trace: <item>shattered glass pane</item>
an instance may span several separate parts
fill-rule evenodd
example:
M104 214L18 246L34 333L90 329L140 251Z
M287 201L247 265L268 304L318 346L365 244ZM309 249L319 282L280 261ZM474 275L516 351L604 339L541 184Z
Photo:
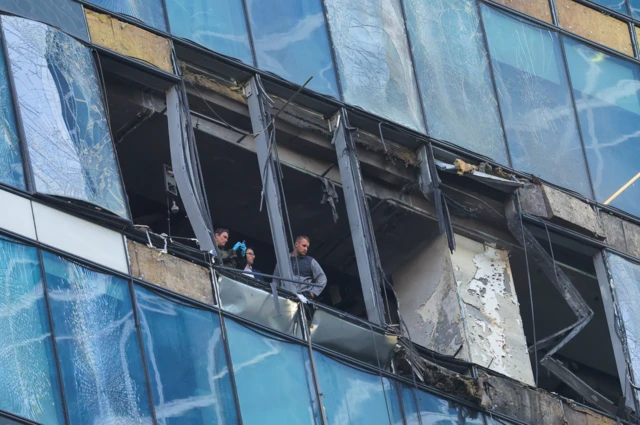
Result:
M318 92L339 98L334 67L321 0L248 0L247 5L257 59L258 67L271 72L285 79L301 85L313 76L307 87Z
M624 331L629 357L633 371L632 379L634 384L640 383L640 316L638 308L638 302L640 299L640 265L631 262L613 254L607 252L607 256L613 281L613 285L619 309L620 318L624 324Z
M375 0L325 0L330 31L335 49L338 70L342 86L344 101L402 125L421 132L425 131L405 28L400 1L396 0L379 1Z
M126 217L127 213L117 162L102 99L100 82L97 77L90 51L76 40L57 30L40 23L19 18L4 16L2 21L23 122L37 192L81 200L106 209L115 214Z
M18 137L11 90L9 84L6 59L1 48L0 51L0 182L23 190L26 188L21 154L19 137Z
M2 239L0 243L0 318L2 325L0 333L0 409L48 425L64 424L59 389L58 379L45 303L37 249Z
M359 425L382 424L401 424L403 418L397 394L397 382L376 374L352 367L315 351L314 355L322 399L323 405L329 425Z
M603 6L623 14L628 14L627 9L625 4L625 0L590 0L595 3ZM631 4L635 0L630 0Z
M50 302L70 420L70 425L132 423L141 424L151 424L150 409L145 376L129 290L128 283L122 279L90 270L47 252L43 252L44 266L46 274L47 292Z
M0 0L0 10L29 19L43 22L60 29L75 37L89 42L89 38L84 13L82 5L72 0L58 0L54 1L50 0Z
M421 420L422 425L484 425L483 415L478 411L467 408L455 402L444 399L423 391L408 387L403 385L402 390L403 404L407 420L407 425L419 425Z
M244 10L241 0L166 0L168 14L172 34L179 37L185 38L224 55L236 58L248 64L254 65L252 56Z
M308 425L320 425L318 404L316 399L308 349L304 346L284 341L276 337L244 326L227 318L225 322L227 328L230 349L243 423L247 425L280 425L285 424Z
M407 23L415 61L429 133L433 137L451 142L475 152L485 155L502 164L509 164L497 103L490 73L489 63L483 41L483 36L475 0L405 0Z
M571 189L591 198L591 191L567 75L557 34L519 19L513 18L482 4L482 10L506 133L514 168L533 174L560 186Z
M640 217L640 179L625 188L640 172L640 106L640 71L637 65L604 53L565 37L564 44L589 166L597 201L609 204Z
M135 287L139 311L140 325L142 330L155 405L156 416L160 425L233 425L238 423L232 390L218 316L210 312L188 307L168 300L140 287Z
M166 26L163 7L162 0L85 0L88 2L104 8L116 13L127 15L140 21L152 27L162 30L166 30Z

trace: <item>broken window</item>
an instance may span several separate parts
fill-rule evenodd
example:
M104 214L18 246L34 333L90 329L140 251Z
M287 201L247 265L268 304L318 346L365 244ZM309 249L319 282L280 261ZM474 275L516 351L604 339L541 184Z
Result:
M592 196L574 110L558 37L554 32L529 24L522 20L510 17L482 4L482 10L507 138L514 168L534 174L563 187L569 188L587 196ZM549 149L553 149L553 156L549 156Z
M73 36L87 41L89 40L82 5L72 0L58 0L54 2L50 0L0 0L0 10L2 10L29 19L46 23L62 30Z
M405 3L407 14L407 24L412 43L413 54L418 72L417 77L421 92L429 133L433 137L451 142L489 157L502 164L509 164L499 113L481 27L475 0L410 0Z
M227 368L225 350L218 316L213 312L197 309L175 302L140 287L135 288L140 322L154 398L156 417L159 422L168 425L178 425L186 422L194 425L201 424L233 425L238 423L231 384Z
M319 388L322 395L322 401L328 424L335 425L402 424L403 416L398 398L397 385L396 381L371 372L347 364L329 357L319 352L314 352Z
M450 424L463 425L484 425L483 415L479 412L463 406L458 403L443 399L427 392L402 385L402 399L408 425Z
M41 193L84 201L123 217L128 215L108 124L103 104L100 85L89 49L65 34L43 24L19 18L4 16L2 22L22 118L36 190Z
M640 71L637 65L609 55L565 36L564 44L589 167L597 201L613 206L632 214L640 215L640 184L636 181L640 175L640 167L635 159L640 156Z
M414 76L411 55L408 45L400 0L377 1L367 0L354 2L349 0L326 0L327 16L336 56L338 70L345 102L363 108L368 111L415 130L424 132L424 124Z
M318 425L322 423L314 386L308 349L306 346L287 341L227 319L225 323L228 331L228 338L243 423L247 425L259 425L301 424Z
M87 0L88 2L112 11L118 14L123 14L140 21L152 27L162 30L166 30L166 26L164 13L164 9L162 0Z
M45 303L37 250L19 243L13 243L5 239L0 239L0 314L2 318L2 331L0 337L0 409L39 422L54 425L64 424L59 388L59 384Z
M17 132L16 121L11 91L8 74L7 64L4 52L0 48L0 158L0 182L21 189L26 189L19 138Z
M321 0L248 0L247 5L252 34L259 68L272 72L285 79L300 85L304 84L311 76L313 78L307 87L318 92L339 98L335 72Z
M150 421L150 404L142 358L134 317L128 282L118 278L91 270L51 253L43 252L43 257L47 288L56 338L70 423L74 425L118 421L135 421L141 423Z
M168 15L173 35L188 39L221 54L239 59L248 64L254 65L242 0L166 0Z

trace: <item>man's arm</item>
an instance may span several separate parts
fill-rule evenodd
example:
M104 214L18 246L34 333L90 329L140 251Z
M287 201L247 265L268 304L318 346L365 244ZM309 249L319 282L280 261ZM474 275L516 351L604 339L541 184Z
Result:
M313 283L319 284L323 286L314 286L310 291L314 296L319 296L326 286L327 280L326 276L323 270L317 261L314 258L311 263L311 267L313 276Z

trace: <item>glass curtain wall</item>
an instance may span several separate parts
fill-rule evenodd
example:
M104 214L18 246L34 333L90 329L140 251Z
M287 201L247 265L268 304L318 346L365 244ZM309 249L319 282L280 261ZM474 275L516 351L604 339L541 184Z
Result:
M162 0L85 0L88 2L109 10L117 14L123 14L140 21L145 24L163 31L167 30L165 20L163 3Z

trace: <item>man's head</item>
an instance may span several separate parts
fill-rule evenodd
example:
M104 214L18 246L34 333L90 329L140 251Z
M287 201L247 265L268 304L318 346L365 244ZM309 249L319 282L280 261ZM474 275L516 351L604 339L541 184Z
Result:
M295 241L295 253L299 256L304 256L306 255L310 245L310 239L306 236L298 236Z
M246 261L247 265L251 266L254 264L255 258L255 252L253 248L249 247L248 247L246 251Z
M227 229L219 228L214 231L215 240L218 247L223 248L226 244L229 238L229 230Z

